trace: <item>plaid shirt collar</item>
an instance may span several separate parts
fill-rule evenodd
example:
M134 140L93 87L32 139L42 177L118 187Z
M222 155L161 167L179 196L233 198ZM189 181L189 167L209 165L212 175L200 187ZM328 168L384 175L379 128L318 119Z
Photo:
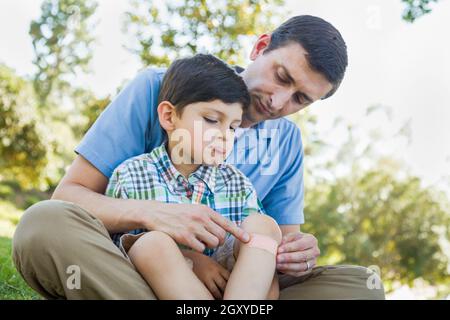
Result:
M178 189L181 187L185 188L196 185L199 182L204 183L212 193L214 193L218 172L224 165L222 164L217 166L205 165L200 165L197 170L189 175L187 180L175 167L172 162L167 151L166 142L164 142L161 146L154 149L150 154L154 162L158 164L163 177L167 183Z

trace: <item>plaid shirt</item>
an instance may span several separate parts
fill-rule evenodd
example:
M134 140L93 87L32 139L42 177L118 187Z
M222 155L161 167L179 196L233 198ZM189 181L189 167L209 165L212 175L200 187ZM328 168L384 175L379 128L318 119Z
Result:
M224 164L217 166L210 166L202 165L187 179L173 166L164 144L150 152L128 159L116 168L111 177L105 195L116 198L147 200L155 200L167 203L192 203L205 205L239 225L249 215L255 213L265 213L261 203L258 199L254 187L246 176L232 165ZM118 246L123 233L111 234L114 243ZM127 232L133 234L138 234L148 230L142 229L137 229ZM204 253L210 256L214 253L215 249L205 249Z

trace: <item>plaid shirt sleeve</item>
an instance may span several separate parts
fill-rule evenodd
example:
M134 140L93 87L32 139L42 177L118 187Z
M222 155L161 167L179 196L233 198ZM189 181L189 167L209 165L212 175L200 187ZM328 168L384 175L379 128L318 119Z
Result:
M130 178L130 174L127 165L121 165L115 169L109 181L105 194L110 197L117 198L125 199L129 199L129 193L127 189L131 184Z
M247 187L247 194L245 203L243 209L242 214L243 218L247 217L248 215L255 214L266 214L266 213L261 202L258 198L256 192L256 191L253 186L252 187L251 185Z

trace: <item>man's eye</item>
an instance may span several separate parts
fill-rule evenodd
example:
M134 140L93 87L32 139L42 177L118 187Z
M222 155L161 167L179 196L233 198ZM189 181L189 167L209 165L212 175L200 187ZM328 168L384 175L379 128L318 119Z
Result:
M295 99L298 104L303 104L304 102L302 98L298 95L295 95Z
M214 124L218 122L219 121L215 120L204 117L204 119L206 122Z
M236 129L237 128L231 127L229 129L234 132Z
M287 84L288 82L287 80L283 78L280 74L276 73L276 77L278 81L284 84Z

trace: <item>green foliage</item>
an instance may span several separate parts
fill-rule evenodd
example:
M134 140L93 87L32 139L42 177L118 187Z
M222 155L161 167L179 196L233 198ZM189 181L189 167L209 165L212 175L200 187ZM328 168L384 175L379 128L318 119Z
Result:
M47 100L54 91L62 96L62 93L69 85L68 79L63 77L69 75L73 75L80 71L86 71L92 56L92 46L93 38L89 32L94 27L91 18L97 7L97 3L92 0L45 0L41 7L41 16L36 20L31 23L29 32L32 39L33 46L35 53L35 58L33 62L38 69L34 77L34 88L39 99L39 106L42 107L46 106Z
M46 145L38 128L38 120L36 117L36 109L32 90L27 82L14 74L12 70L0 64L0 180L9 180L14 179L24 187L38 186L41 178L41 174L47 163Z
M396 173L399 168L392 168L382 163L367 171L358 171L349 176L311 186L308 190L306 200L307 206L306 211L307 225L304 229L313 233L320 241L323 254L335 263L348 263L368 266L375 265L380 267L383 279L388 282L397 281L410 284L419 277L434 284L440 283L449 277L447 269L448 259L440 244L440 237L450 239L450 210L438 201L434 192L421 186L418 178L410 176L403 179L398 178Z
M450 241L450 205L447 197L432 187L423 185L420 179L411 174L403 163L389 155L385 156L378 153L377 146L386 147L386 141L394 141L396 137L409 139L404 126L395 132L394 136L388 136L380 132L373 133L365 139L359 138L360 126L346 123L342 120L335 123L334 131L344 128L347 132L347 140L334 147L318 139L315 116L307 113L293 117L307 130L302 131L303 139L307 143L305 165L305 180L306 184L305 211L306 224L302 227L303 231L310 232L318 238L322 254L321 264L355 264L367 266L375 265L379 267L387 289L391 289L394 282L412 285L414 279L421 278L433 285L449 283L448 267L450 258L444 248L443 243ZM391 110L378 106L368 108L367 115L368 121L384 112L389 119ZM389 126L389 120L385 120L385 129ZM326 152L332 148L335 152Z
M71 126L76 139L80 140L96 120L103 110L108 106L111 101L110 97L98 98L91 92L83 89L79 89L74 92L74 96L75 105L78 107L74 109L74 114L71 115L70 120L70 126Z
M403 15L403 19L408 22L413 22L418 18L422 16L431 12L430 4L433 2L435 3L439 1L437 0L402 0L402 1L406 6Z
M265 0L261 1L247 0L214 1L210 0L191 0L167 1L159 5L155 2L142 0L132 0L133 10L127 13L126 29L133 34L137 42L132 48L140 57L143 65L151 65L166 66L175 58L203 52L211 53L232 64L242 64L244 60L243 49L246 43L251 44L250 40L254 40L256 35L272 31L273 27L279 24L282 16L281 11L284 0Z

